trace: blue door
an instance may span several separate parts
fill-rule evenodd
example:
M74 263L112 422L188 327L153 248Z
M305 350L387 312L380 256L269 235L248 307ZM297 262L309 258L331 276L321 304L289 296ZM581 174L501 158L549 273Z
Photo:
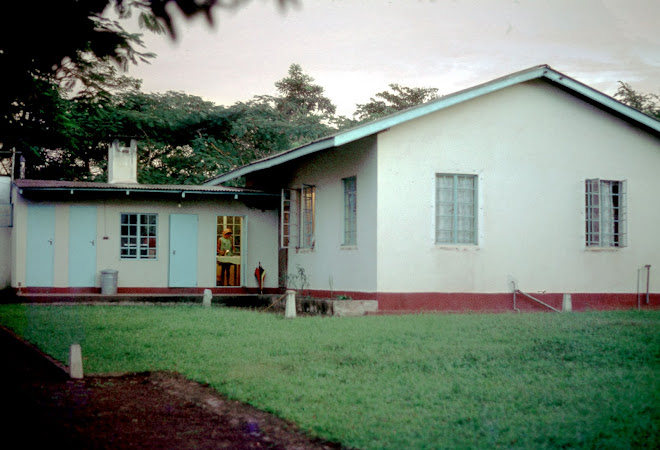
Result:
M69 272L69 286L74 287L91 287L96 285L96 269L97 211L96 207L76 206L70 206L69 211L69 264L68 268Z
M198 234L198 216L190 214L170 214L169 269L169 287L197 287L197 256Z
M54 256L55 234L55 206L45 206L29 205L27 211L27 236L26 259L26 285L32 287L52 287L54 276Z

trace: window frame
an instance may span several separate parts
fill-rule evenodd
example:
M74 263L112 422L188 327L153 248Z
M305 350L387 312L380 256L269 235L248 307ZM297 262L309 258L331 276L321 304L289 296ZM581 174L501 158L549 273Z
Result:
M477 174L454 173L435 173L435 193L434 197L435 205L435 214L434 241L435 245L464 245L477 246L479 242L478 231L478 190L479 178ZM461 189L466 190L458 185L460 179L469 179L472 181L470 191L472 189L471 202L459 201L459 192ZM440 180L444 178L452 180L451 194L452 198L451 201L441 201L441 189L448 189L440 187ZM451 228L440 230L443 217L447 218L451 218ZM461 215L460 210L466 208L460 208L461 205L467 205L471 206L471 216ZM471 230L460 227L461 219L468 219L471 224ZM449 206L452 213L441 215L442 205ZM441 232L449 232L452 237L448 240L440 239ZM468 240L460 238L461 233L471 232L471 239Z
M597 178L585 179L585 237L584 241L586 249L615 249L627 247L627 180L606 180Z
M313 249L315 245L315 215L316 193L316 186L304 184L301 190L301 219L300 223L301 227L300 234L301 238L300 243L300 248L307 249Z
M344 193L344 229L342 246L357 246L357 176L342 178L342 182Z
M158 248L158 213L120 213L120 228L119 232L120 240L120 260L157 260L159 255ZM135 223L130 222L130 216L135 216ZM154 232L147 231L146 236L143 232L143 227ZM145 218L146 222L142 223L142 218ZM124 217L127 217L127 222L124 222ZM146 238L146 244L142 243ZM132 249L134 254L130 255ZM153 218L153 223L149 220ZM131 233L134 229L135 234ZM125 239L129 241L126 244Z

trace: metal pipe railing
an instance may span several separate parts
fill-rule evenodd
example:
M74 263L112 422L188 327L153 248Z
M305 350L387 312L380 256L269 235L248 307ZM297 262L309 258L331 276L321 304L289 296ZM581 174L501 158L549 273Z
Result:
M516 293L519 293L527 297L552 310L560 313L561 311L547 304L540 300L535 298L530 295L523 292L518 289L517 288L514 292L514 309L516 309L515 306L515 297Z

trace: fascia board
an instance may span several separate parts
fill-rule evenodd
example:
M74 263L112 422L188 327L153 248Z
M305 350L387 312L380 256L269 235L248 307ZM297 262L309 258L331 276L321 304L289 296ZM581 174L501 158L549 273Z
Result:
M445 96L435 101L418 106L354 128L288 152L243 167L227 173L205 183L209 185L215 185L257 171L273 167L278 165L318 151L347 144L368 136L376 134L403 123L426 115L523 82L545 78L550 81L563 86L573 93L590 99L617 113L625 116L655 131L660 132L660 122L642 113L563 74L544 65L538 66Z
M281 195L262 191L228 191L194 190L168 189L141 189L119 188L99 188L101 189L87 188L55 187L34 187L16 187L21 195L24 192L64 192L68 191L72 194L76 192L119 193L144 193L175 194L184 196L188 194L193 195L198 194L203 195L260 196L277 196Z
M621 115L626 116L635 121L657 132L660 132L660 121L659 121L596 90L558 72L548 70L544 77L557 84L561 85L574 92L584 97L588 98Z

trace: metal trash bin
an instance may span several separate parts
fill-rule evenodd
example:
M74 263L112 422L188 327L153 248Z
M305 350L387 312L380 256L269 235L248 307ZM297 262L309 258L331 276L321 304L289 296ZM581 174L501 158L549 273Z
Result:
M111 294L117 294L118 274L118 270L111 269L101 270L101 293L106 295Z

